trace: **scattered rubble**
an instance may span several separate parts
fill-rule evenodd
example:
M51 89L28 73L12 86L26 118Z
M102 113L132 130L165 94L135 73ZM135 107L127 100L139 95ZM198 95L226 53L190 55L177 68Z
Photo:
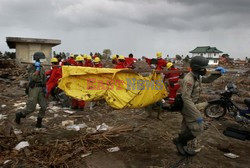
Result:
M120 148L118 147L111 147L113 148L108 148L107 151L113 153L111 152L116 152L120 150Z
M238 158L239 156L235 154L231 153L225 153L224 156L225 156L232 159Z
M223 130L229 125L237 123L228 116L220 120L210 120L205 118L209 122L208 129L199 137L202 148L198 155L187 161L181 162L183 158L177 155L177 151L171 140L178 135L182 118L179 113L174 113L163 112L161 121L154 118L146 118L146 114L144 109L131 109L115 110L109 107L105 104L94 106L92 111L72 111L68 108L63 108L55 102L49 102L48 110L44 119L44 123L49 129L41 131L34 129L34 125L39 107L36 112L22 120L22 125L15 125L14 120L15 116L15 112L25 107L27 97L24 93L24 89L27 83L26 79L27 75L24 67L12 66L12 63L6 63L9 64L6 68L0 68L0 116L5 116L0 121L0 166L19 167L90 167L89 162L98 162L98 159L106 161L118 168L117 160L131 167L173 167L181 163L186 165L178 167L216 167L247 167L250 163L249 159L250 141L240 141L227 137L222 134ZM244 74L226 75L218 79L212 84L203 84L202 100L207 100L214 99L215 95L224 90L225 85L229 82L233 81L240 90L240 97L233 97L238 102L243 102L244 98L249 97L250 89L250 78ZM232 159L225 159L224 153L237 153L236 157L231 154L225 157L232 156L237 158L237 163ZM138 66L139 69L148 68L144 62L140 62ZM14 150L21 142L21 148ZM7 73L9 70L14 72Z
M23 141L19 143L18 143L16 147L14 149L19 151L20 150L23 148L30 146L28 142L27 141Z

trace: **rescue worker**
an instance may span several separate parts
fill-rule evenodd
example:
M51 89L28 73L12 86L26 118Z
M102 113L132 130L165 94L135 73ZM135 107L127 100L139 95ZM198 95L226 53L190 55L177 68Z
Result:
M161 52L157 52L156 54L157 60L153 59L146 58L145 56L141 57L144 58L149 65L153 64L157 64L156 65L155 69L158 70L163 70L164 68L165 67L166 67L167 62L163 59L162 58L162 54Z
M84 65L83 61L84 61L83 57L80 55L79 54L76 58L76 60L75 60L77 64L77 66L83 66Z
M68 58L66 62L70 63L72 66L77 66L77 64L75 60L74 59L74 55L72 53L69 58Z
M135 68L134 63L138 60L135 58L133 58L133 55L134 54L130 53L128 58L125 58L126 63L128 68L133 69Z
M84 66L87 67L93 67L92 58L89 54L86 58Z
M98 53L95 53L93 57L94 60L97 56L98 58Z
M172 105L174 104L176 95L177 92L180 87L179 80L181 73L179 72L175 73L177 72L167 72L169 73L165 73L164 79L164 83L167 79L168 89L169 93L168 98L169 104ZM172 62L168 62L166 67L167 67L168 70L178 71L179 69L174 67L174 64Z
M84 110L85 105L85 101L81 100L74 99L72 98L71 104L71 108L74 109L78 109L82 111L83 110ZM77 66L84 66L83 62L84 60L82 56L80 55L79 54L76 58Z
M187 148L187 143L195 138L203 132L203 127L204 123L201 112L199 111L200 107L199 101L201 88L201 82L208 83L212 82L216 79L220 77L226 70L222 68L220 69L215 69L221 72L219 73L215 73L205 77L206 72L206 68L208 65L208 60L201 56L196 56L191 59L190 66L192 70L191 72L187 73L183 80L182 87L182 93L183 107L181 113L183 116L181 132L178 137L173 140L177 148L178 152L182 155L190 155L192 156L196 154L196 150Z
M45 72L42 66L41 67L40 59L45 59L45 56L43 52L35 52L33 56L35 63L28 68L29 79L28 98L26 105L26 109L16 113L15 123L20 124L21 120L21 118L24 118L29 114L35 111L37 102L40 106L40 109L38 115L36 125L37 129L42 127L42 120L45 115L46 107L47 109L47 104L45 96L46 88L46 77Z
M52 92L52 96L55 97L55 92L54 94L55 88L56 88L58 84L58 80L62 77L62 70L60 66L59 65L58 59L56 58L52 58L50 62L52 63L52 70L50 70L50 76L47 82L46 83L47 92L46 96L48 99L48 97Z
M102 68L103 66L99 57L96 57L94 60L94 67L98 68Z
M120 55L117 60L117 62L114 68L117 69L122 69L127 68L125 60L125 57L121 55Z
M117 58L118 60L119 55L113 55L112 58L112 64L116 64L117 62Z
M56 57L58 61L58 65L60 65L61 66L63 61L62 60L62 56L58 54Z

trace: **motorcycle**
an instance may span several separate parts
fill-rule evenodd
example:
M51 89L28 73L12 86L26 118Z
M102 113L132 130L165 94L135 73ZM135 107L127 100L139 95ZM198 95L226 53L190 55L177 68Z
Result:
M237 87L235 84L231 83L230 83L225 87L225 91L224 92L220 94L220 98L218 99L213 100L209 101L207 106L205 107L204 111L206 116L212 118L217 119L222 117L227 113L228 113L234 116L237 122L250 123L250 100L249 98L244 100L245 105L247 105L247 108L243 108L241 107L232 100L232 97L234 94L239 96Z

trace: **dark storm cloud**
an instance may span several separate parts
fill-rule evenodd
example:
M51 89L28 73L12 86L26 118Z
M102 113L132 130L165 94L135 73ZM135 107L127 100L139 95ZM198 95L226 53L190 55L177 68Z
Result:
M184 1L176 0L106 0L101 1L93 0L89 1L85 0L77 0L73 1L65 0L40 0L36 1L32 0L15 0L11 1L3 0L1 2L0 18L4 18L0 24L2 26L9 26L14 25L26 27L45 29L58 28L67 30L67 31L81 28L101 28L114 26L124 21L132 22L137 24L141 24L158 29L183 30L207 30L225 28L229 28L249 26L250 9L249 11L250 1L246 0L218 0L186 0Z
M166 50L170 54L176 54L176 52L182 52L186 53L198 45L206 45L217 46L219 49L239 55L243 57L248 52L248 48L250 41L250 20L250 1L248 0L0 0L0 44L6 49L7 47L4 41L6 36L19 36L49 38L57 38L62 39L63 43L58 47L76 52L83 49L89 51L95 49L110 48L118 52L136 51L138 55L142 54L154 55L156 51L162 51ZM236 50L240 47L240 51Z
M130 18L132 21L154 27L159 27L164 29L187 30L202 30L225 29L223 28L229 29L250 26L250 21L248 21L250 16L250 9L249 11L250 1L248 0L241 0L237 1L233 0L219 0L221 1L214 0L210 1L206 0L188 0L182 1L171 0L167 1L155 1L154 5L145 5L145 7L149 12L144 11L146 16L147 17L141 18ZM130 3L134 3L134 1L129 1ZM145 9L141 9L142 12ZM146 2L151 2L150 0Z

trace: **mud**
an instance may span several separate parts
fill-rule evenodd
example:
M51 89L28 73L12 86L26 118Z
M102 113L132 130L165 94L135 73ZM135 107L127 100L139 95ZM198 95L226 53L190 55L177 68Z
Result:
M24 93L24 89L20 85L20 78L12 79L8 84L4 81L0 81L0 106L5 105L7 107L0 107L0 114L7 114L7 120L0 120L0 165L4 167L74 167L109 168L126 168L149 167L153 168L160 167L167 167L214 168L235 167L244 168L249 167L250 163L249 157L250 153L250 141L242 141L224 136L223 133L226 127L234 125L243 127L233 119L232 116L227 115L223 118L219 120L212 120L204 116L208 128L202 135L197 138L202 150L194 157L183 157L178 154L175 146L172 142L173 138L177 136L180 130L182 118L181 113L165 111L161 114L162 121L156 118L156 114L149 119L144 109L130 109L116 110L109 107L105 103L95 106L93 110L77 111L71 115L64 112L60 105L50 102L48 111L47 111L44 124L49 128L45 131L38 131L34 129L35 120L29 117L36 118L37 111L29 116L22 120L22 124L19 126L14 123L15 113L20 109L14 104L25 102L27 97ZM98 141L86 141L83 144L88 152L92 152L92 154L83 158L80 156L87 152L84 150L77 153L67 159L63 162L58 164L48 164L47 161L51 154L51 150L55 148L58 153L54 153L55 157L72 153L81 146L81 142L73 142L74 139L86 136L86 128L76 131L70 131L62 127L61 121L72 119L76 124L85 123L89 127L95 128L99 124L106 123L108 126L117 127L121 125L126 125L132 128L132 131L120 133L109 139L111 141L102 140ZM250 97L250 80L248 75L244 74L234 74L234 76L230 75L223 76L210 84L203 85L202 100L209 100L217 96L219 92L223 92L225 85L229 82L233 82L240 88L240 96L237 102L242 103L244 98ZM23 139L30 143L29 149L32 153L27 156L24 150L18 151L12 149L20 142L13 132L13 128L17 128L22 130ZM231 152L240 156L239 158L231 159L224 156L224 152ZM105 149L116 146L120 148L119 152L110 153ZM249 129L249 125L244 125L245 129ZM7 160L11 160L8 164L3 164ZM37 159L35 161L31 159L31 156ZM59 107L56 110L52 107ZM45 147L52 147L50 149Z

